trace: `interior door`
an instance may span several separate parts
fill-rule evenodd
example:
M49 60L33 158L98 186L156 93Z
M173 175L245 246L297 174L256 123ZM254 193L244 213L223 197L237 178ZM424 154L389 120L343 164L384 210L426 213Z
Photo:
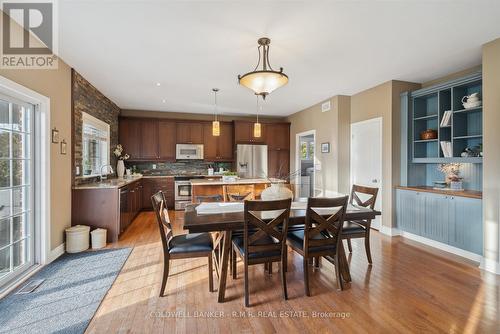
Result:
M375 209L381 210L382 206L382 118L375 118L369 120L351 124L351 157L350 161L351 171L351 185L356 184L371 187L378 187L379 191L376 202ZM376 229L380 229L381 223L381 216L378 216L372 223L372 227Z

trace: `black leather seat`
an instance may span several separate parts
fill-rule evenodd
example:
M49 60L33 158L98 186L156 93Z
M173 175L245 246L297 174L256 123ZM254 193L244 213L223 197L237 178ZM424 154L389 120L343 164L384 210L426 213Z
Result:
M190 253L211 251L213 248L213 243L212 238L209 233L194 233L190 234L178 235L172 238L170 242L169 254L184 253Z
M361 233L365 233L366 229L361 225L355 222L347 221L349 222L344 222L342 233L343 235L356 234Z
M294 231L288 232L287 236L287 240L292 244L292 247L297 247L295 248L303 249L304 243L304 230L298 230ZM313 252L320 251L331 250L335 250L336 246L335 244L332 245L312 247L309 247L309 251ZM324 235L320 234L316 235L311 239L319 240L327 238Z
M281 252L278 250L275 251L253 252L248 255L249 259L253 259L266 257L281 256ZM237 247L241 254L245 254L244 245L244 236L237 235L232 238L233 244ZM272 243L279 244L277 240L269 236L265 236L256 241L253 245L263 245Z

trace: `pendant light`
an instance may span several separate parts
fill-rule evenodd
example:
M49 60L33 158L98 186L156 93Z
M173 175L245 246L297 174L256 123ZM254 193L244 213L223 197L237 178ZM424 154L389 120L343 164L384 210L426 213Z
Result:
M220 90L217 88L213 88L212 90L214 93L214 120L212 123L212 135L215 136L220 136L220 123L218 119L217 110L217 92Z
M261 123L259 123L259 95L256 95L257 100L256 107L256 123L254 123L253 134L254 137L256 138L260 138L261 136Z
M256 95L262 95L263 99L273 91L283 86L288 83L288 76L283 72L283 68L281 66L279 71L272 70L269 60L269 46L271 42L269 38L263 37L258 40L258 50L259 56L257 65L254 70L243 75L238 75L238 83L252 90ZM259 68L262 62L262 69Z

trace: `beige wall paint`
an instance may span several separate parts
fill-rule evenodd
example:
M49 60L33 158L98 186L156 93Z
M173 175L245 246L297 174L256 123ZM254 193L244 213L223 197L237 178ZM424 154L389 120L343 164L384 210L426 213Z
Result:
M139 110L122 109L120 116L133 117L140 117L163 118L174 119L197 120L206 120L208 121L213 120L213 115L190 113L168 112L159 111ZM250 121L255 121L255 116L244 116L222 115L220 120L223 121L243 120ZM260 117L259 115L259 120L270 122L280 122L286 119L283 117Z
M60 155L59 144L52 144L50 162L51 160L51 220L50 224L51 228L51 249L55 248L63 243L64 228L70 226L71 212L71 155L70 151L71 145L71 75L70 67L59 59L59 66L57 70L0 70L0 75L50 98L50 118L51 128L58 128L60 139L65 139L67 143L68 151L67 155Z
M484 254L487 268L494 271L494 266L496 266L496 271L500 270L500 176L500 133L499 129L500 123L500 38L483 45L483 135L484 147L483 170L483 208Z
M316 159L315 163L321 165L321 170L316 172L316 181L315 188L325 194L332 192L336 192L349 193L349 179L348 175L349 167L349 146L350 130L349 126L350 114L350 97L346 96L335 96L330 99L331 105L331 110L327 112L321 112L321 105L324 101L287 117L287 120L291 123L290 140L291 172L298 169L296 162L296 134L312 130L316 130ZM325 142L330 142L330 153L320 153L320 145Z
M481 70L481 64L480 64L473 67L463 70L449 74L443 77L438 78L427 82L422 83L422 88L428 87L431 86L456 79L463 77L470 74L475 73Z
M401 138L400 127L400 93L406 91L421 88L420 84L397 81L389 81L354 95L351 98L351 123L354 123L380 117L382 118L382 207L383 216L382 225L389 227L393 227L395 220L395 192L394 187L399 184L400 168L400 142Z

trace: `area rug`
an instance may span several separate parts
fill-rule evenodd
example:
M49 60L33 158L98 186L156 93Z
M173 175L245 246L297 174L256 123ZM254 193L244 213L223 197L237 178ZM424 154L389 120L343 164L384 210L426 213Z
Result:
M29 280L40 279L46 279L34 292L27 294L16 294L17 289L0 301L0 333L83 333L86 329L101 302L112 285L132 250L131 248L121 248L96 251L90 251L74 254L65 254L42 269Z

